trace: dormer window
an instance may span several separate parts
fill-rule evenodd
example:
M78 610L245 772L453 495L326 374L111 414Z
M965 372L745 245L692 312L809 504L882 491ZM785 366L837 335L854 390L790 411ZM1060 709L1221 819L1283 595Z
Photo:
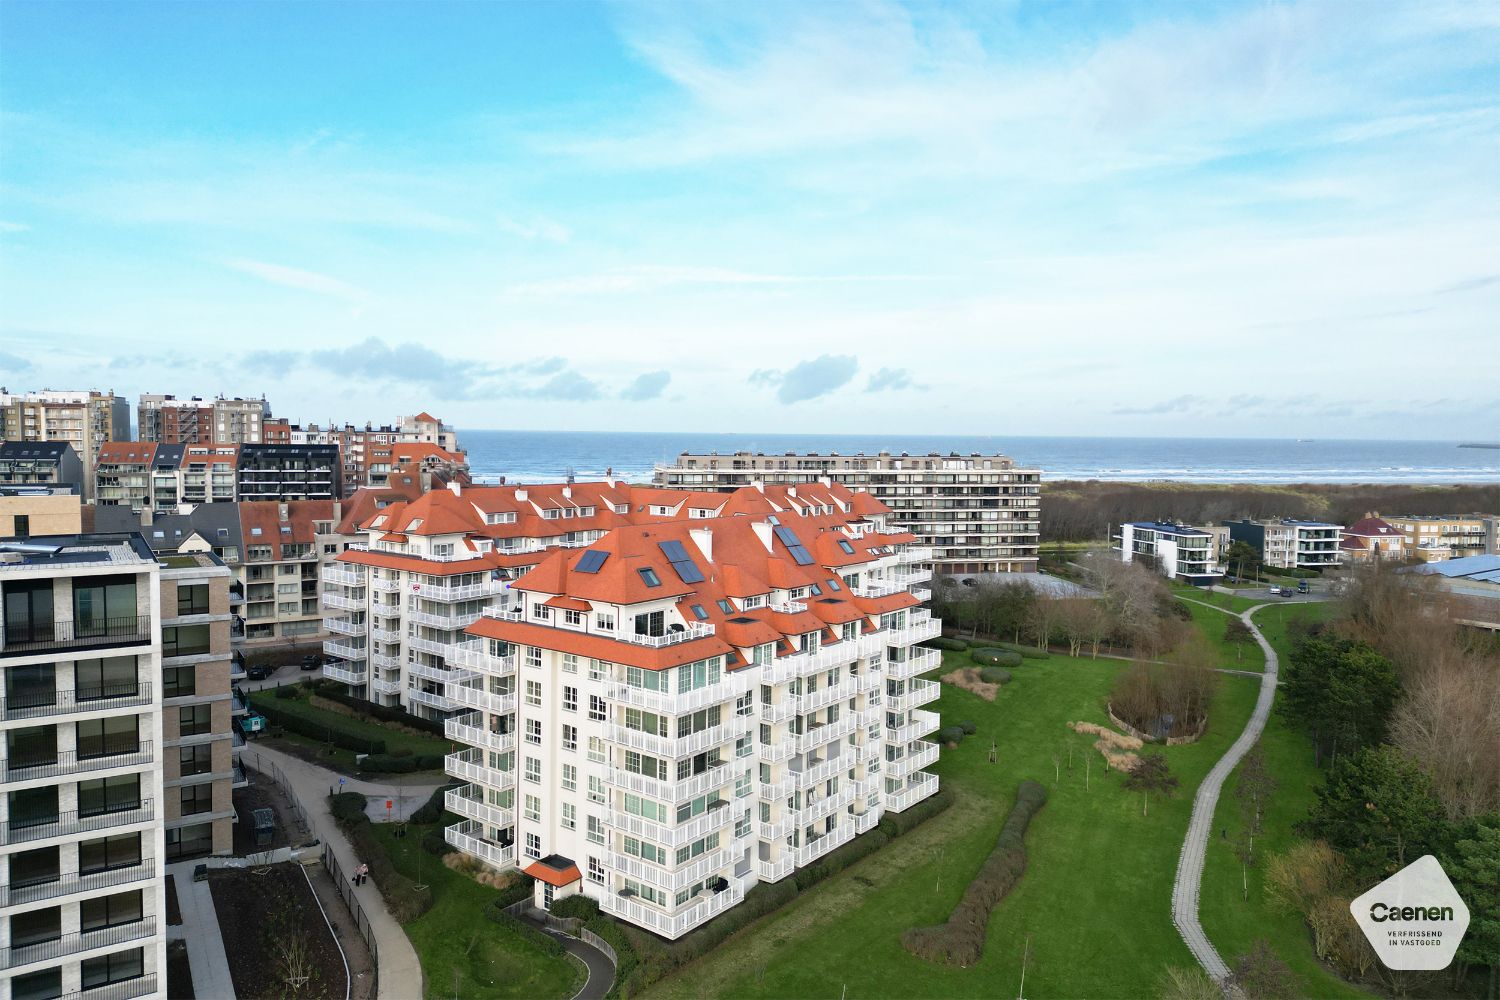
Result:
M758 608L764 606L766 598L762 595L747 596L743 601L743 605L745 609Z
M421 527L423 519L419 518L415 518L410 521L407 530L413 531Z

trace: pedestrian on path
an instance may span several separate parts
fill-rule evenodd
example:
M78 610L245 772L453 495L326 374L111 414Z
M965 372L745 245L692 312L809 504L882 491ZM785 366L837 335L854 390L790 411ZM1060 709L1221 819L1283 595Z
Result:
M354 882L355 886L362 885L368 878L368 865L362 863L355 869Z

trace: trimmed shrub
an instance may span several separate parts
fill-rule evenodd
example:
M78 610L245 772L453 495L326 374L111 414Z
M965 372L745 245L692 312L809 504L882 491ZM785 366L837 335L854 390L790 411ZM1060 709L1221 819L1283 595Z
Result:
M535 879L518 871L514 873L518 878L509 888L501 890L499 895L491 904L502 908L533 898Z
M298 698L298 692L295 686L286 687L284 686L278 686L274 691L274 696L279 699L285 700Z
M1030 780L1021 782L1015 803L997 839L996 844L945 924L908 929L901 936L903 945L910 953L929 961L972 967L981 957L992 910L1018 882L1026 868L1025 833L1031 819L1047 801L1047 793L1042 785Z
M937 731L937 739L939 743L947 745L956 745L962 742L965 734L963 729L958 726L948 726Z
M382 753L367 755L360 760L358 766L363 771L378 773L408 773L416 771L418 767L415 759L408 757L400 757Z
M555 916L561 918L577 918L587 921L598 915L600 911L598 903L590 897L580 894L575 894L555 901L550 912Z
M452 781L442 787L436 789L427 802L412 813L410 818L410 822L427 825L441 822L445 809L445 795L447 791L461 787L465 783L456 781Z
M1021 665L1023 658L1021 654L1010 649L988 648L970 650L970 657L973 662L984 667L1017 667Z
M447 842L441 829L430 829L423 834L420 844L422 850L437 857L441 857L453 851L453 847Z
M516 918L505 912L502 906L497 906L494 900L484 906L482 911L486 919L500 925L521 938L530 941L541 949L549 957L562 957L565 951L564 947L558 939L538 929L530 923Z
M967 641L956 637L939 636L923 641L920 645L924 647L948 651L961 651L970 647Z
M366 811L367 799L365 795L353 792L343 792L330 797L330 810L336 821L343 825L366 817Z
M396 723L442 737L446 733L442 722L421 718L396 707L384 706L351 696L341 690L342 685L337 682L325 681L315 686L319 695L353 709L361 715L385 722Z
M323 743L331 743L335 746L358 753L378 755L387 752L384 740L372 740L323 722L310 720L287 711L262 699L257 699L252 702L255 708L272 723L289 732Z
M999 667L990 666L992 667L985 667L980 670L980 678L984 683L1003 685L1009 683L1013 676L1006 670Z
M444 766L444 757L441 755L427 754L417 754L414 759L418 770L427 770L442 769Z
M959 723L959 727L965 735L972 735L977 733L977 724L971 720L964 720Z
M878 829L892 839L905 834L926 820L950 807L955 799L951 788L943 787L934 795L899 813L886 811L878 824Z
M1005 642L998 642L993 644L997 649L1015 652L1025 659L1050 659L1050 654L1047 650L1028 645Z

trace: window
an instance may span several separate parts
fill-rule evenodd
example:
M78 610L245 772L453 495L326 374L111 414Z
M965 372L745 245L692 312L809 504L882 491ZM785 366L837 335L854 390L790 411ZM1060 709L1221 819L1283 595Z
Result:
M564 790L572 791L576 791L577 787L577 767L571 764L563 763L561 767L562 775L562 786Z
M611 613L598 613L596 616L596 628L601 631L614 631L616 627L615 620L615 616Z
M52 968L15 977L11 981L11 1000L49 1000L63 996L61 973L63 967L57 966ZM17 516L16 521L24 520L24 516Z
M592 681L600 681L604 679L609 671L609 664L603 661L590 659L588 677Z
M734 830L734 837L739 838L748 837L751 833L751 814L747 811L736 823Z
M563 803L561 810L561 824L564 829L572 830L576 829L576 806L571 803Z
M588 786L587 797L590 802L602 803L606 801L602 777L596 776L590 776L588 780Z
M587 860L587 875L590 880L602 884L605 880L605 872L602 863L597 857L589 856Z
M536 680L527 680L525 686L525 704L529 706L541 707L542 702L542 685L540 681Z
M571 674L578 674L578 658L576 654L564 654L562 660L562 669L564 673Z
M188 666L166 667L163 671L163 697L168 699L178 697L193 696L196 691L196 666Z
M753 693L747 693L736 698L735 712L737 716L744 717L750 716L754 711L754 700Z
M538 758L526 757L524 766L525 768L525 780L532 783L541 783L541 762Z
M666 780L667 774L667 766L665 761L633 750L626 750L625 755L625 767L626 771L657 780Z
M730 602L726 599L720 599L715 602L722 613L726 614L733 614L735 610Z
M79 872L85 875L139 865L142 859L139 833L134 833L81 842L79 846Z
M660 865L668 864L666 849L658 845L632 837L624 837L623 842L623 853Z
M660 586L660 579L654 570L649 567L641 567L637 572L645 586L649 588L655 588Z
M193 815L213 811L212 783L181 786L179 790L182 815Z
M13 889L41 885L58 881L61 877L60 858L60 849L56 846L11 854L9 868L10 885Z
M212 770L212 744L198 744L191 746L179 747L180 764L178 775L184 777L208 773Z
M77 755L79 759L95 758L136 752L138 745L138 716L131 715L77 722Z
M139 889L103 896L82 899L79 905L80 927L83 932L140 921L143 917L142 894Z
M539 859L542 854L541 848L540 835L536 833L527 833L525 836L525 847L527 856Z
M200 584L188 585L179 584L177 588L177 612L178 616L209 614L209 588L207 584Z
M606 703L602 697L590 694L590 707L588 715L589 719L595 721L605 721L607 714Z
M649 821L660 823L668 822L669 811L666 805L638 795L627 793L624 797L624 810L627 814L639 816Z
M644 900L651 902L659 906L668 906L668 897L666 892L648 884L643 884L628 878L624 880L625 888Z
M571 686L563 686L563 709L566 711L576 712L578 708L578 688Z
M588 744L587 756L590 761L602 763L607 761L607 754L605 748L605 744L602 738L590 736Z
M571 626L581 626L583 623L583 612L576 610L571 610L565 609L563 613L564 624Z
M116 952L80 962L81 984L83 990L88 990L98 987L142 977L144 973L144 950L139 948Z
M212 728L212 706L207 704L199 704L179 707L179 736L186 737L208 734Z
M540 822L540 800L539 796L528 794L524 796L524 819L536 822Z
M76 696L79 701L98 700L134 695L138 692L136 658L132 656L77 661L75 677Z
M605 839L603 825L601 819L595 816L587 816L587 838L589 842L599 844L605 844Z
M743 798L749 796L752 789L751 774L748 772L738 777L735 784L735 798Z
M13 531L14 537L23 539L28 538L30 534L29 525L29 515L22 515L18 514L13 516Z
M542 652L541 648L533 646L526 647L525 662L526 666L530 667L539 668L542 666Z
M12 948L42 943L55 940L61 937L60 907L54 906L25 913L13 914L10 918L10 944Z
M534 719L525 719L525 738L526 742L537 745L540 745L542 741L542 724L540 720Z
M679 865L718 848L720 840L717 832L677 849L675 856L675 863Z
M206 654L211 651L210 644L210 627L206 624L199 625L167 626L162 628L162 657Z
M136 581L135 576L107 576L73 580L74 631L77 638L136 634L140 620L137 616Z
M550 620L550 613L551 609L545 604L537 603L532 605L532 617L541 620Z
M576 751L578 740L578 731L576 726L562 724L562 746L565 751Z

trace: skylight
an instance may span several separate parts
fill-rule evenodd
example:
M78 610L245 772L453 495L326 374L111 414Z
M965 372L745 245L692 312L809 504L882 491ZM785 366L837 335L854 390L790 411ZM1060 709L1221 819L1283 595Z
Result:
M702 604L694 604L689 607L696 618L700 621L706 621L708 618L708 614Z
M847 539L839 539L838 544L843 552L850 555L855 555L855 550Z
M646 586L652 588L659 587L661 583L660 579L654 570L649 567L643 567L637 570L640 577Z

